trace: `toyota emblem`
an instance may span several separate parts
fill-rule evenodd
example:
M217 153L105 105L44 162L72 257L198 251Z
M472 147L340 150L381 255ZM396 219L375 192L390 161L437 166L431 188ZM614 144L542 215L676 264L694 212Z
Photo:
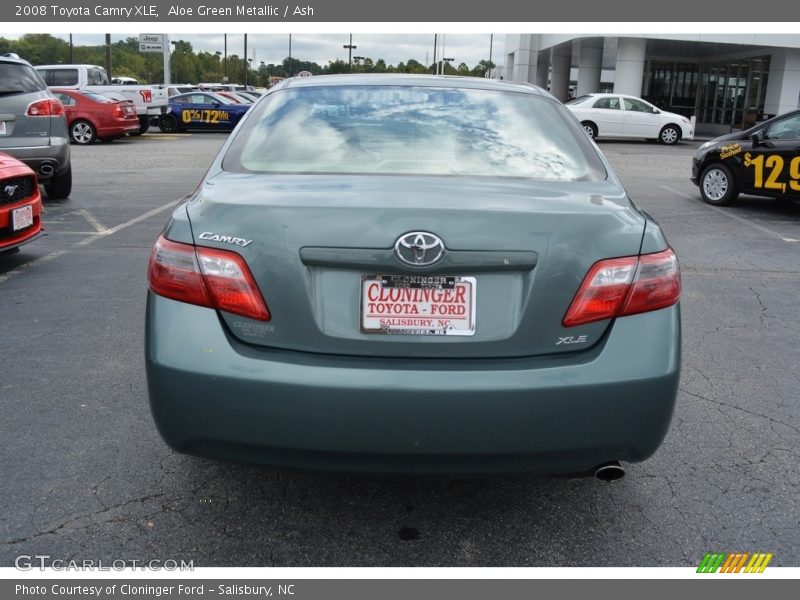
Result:
M437 236L428 232L416 231L402 235L395 244L394 248L397 258L402 262L412 266L423 267L433 265L444 256L445 250L443 241Z

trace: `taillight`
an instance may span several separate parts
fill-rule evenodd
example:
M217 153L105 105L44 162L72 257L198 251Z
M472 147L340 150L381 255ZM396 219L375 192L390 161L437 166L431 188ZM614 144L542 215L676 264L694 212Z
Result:
M681 283L677 259L671 248L661 252L647 255L602 260L593 265L584 279L562 322L565 328L605 319L647 312L676 304L680 300Z
M207 248L169 241L162 236L157 240L150 257L148 272L149 287L156 294L176 300L232 313L261 321L269 321L271 317L268 309L249 269L241 256L230 251Z
M113 116L118 118L122 118L124 116L123 109L119 106L115 106L112 112Z
M32 117L39 117L60 116L65 114L65 110L63 105L58 99L52 98L47 98L30 103L26 110L26 115Z

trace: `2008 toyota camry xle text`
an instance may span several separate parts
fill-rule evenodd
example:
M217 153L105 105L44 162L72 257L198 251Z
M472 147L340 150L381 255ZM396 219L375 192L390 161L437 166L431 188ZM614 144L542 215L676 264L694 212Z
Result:
M146 323L146 362L151 408L159 431L171 448L188 453L296 468L413 473L583 473L601 470L609 480L619 474L618 461L642 461L654 453L667 432L676 396L680 369L680 275L676 257L657 224L633 204L606 161L573 116L549 94L532 86L472 78L348 75L288 79L258 101L227 140L195 193L175 210L151 252Z

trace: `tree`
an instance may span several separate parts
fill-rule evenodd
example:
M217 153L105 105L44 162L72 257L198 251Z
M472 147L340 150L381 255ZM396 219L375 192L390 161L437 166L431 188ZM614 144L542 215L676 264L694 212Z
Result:
M338 59L334 61L329 61L328 65L325 68L325 74L349 73L349 64L341 59Z
M69 44L65 41L48 34L25 34L17 40L7 40L0 37L0 51L17 53L22 58L35 65L60 63L69 62Z
M483 59L472 69L471 76L481 77L485 77L487 72L489 72L496 67L495 62Z
M406 63L404 72L409 73L415 73L424 74L429 72L429 69L416 60L414 59L409 59Z

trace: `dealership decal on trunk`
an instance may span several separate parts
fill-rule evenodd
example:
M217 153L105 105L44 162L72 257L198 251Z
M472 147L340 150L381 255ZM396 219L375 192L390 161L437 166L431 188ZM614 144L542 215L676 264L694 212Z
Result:
M245 247L251 244L252 240L226 235L217 234L212 232L204 232L199 235L199 239L218 242Z

